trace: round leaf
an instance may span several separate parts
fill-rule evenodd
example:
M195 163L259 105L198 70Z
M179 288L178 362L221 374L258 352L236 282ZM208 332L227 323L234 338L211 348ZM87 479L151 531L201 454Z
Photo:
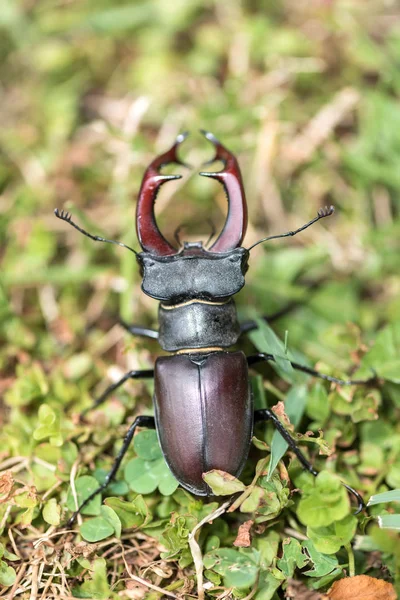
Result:
M154 492L157 489L158 481L154 474L152 467L152 462L144 460L140 458L135 458L130 460L125 467L124 474L126 480L131 490L141 494L146 494Z
M84 475L75 480L75 488L79 505L91 495L94 491L98 489L99 485L96 479L93 477ZM96 516L100 514L101 499L101 495L97 494L81 511L82 514ZM69 489L67 499L67 506L70 510L75 511L76 507L74 498L71 489Z
M6 564L4 561L0 561L0 584L5 587L9 587L9 586L13 585L14 582L16 578L16 573L14 569Z
M86 541L91 542L96 542L104 539L114 534L115 530L113 525L109 521L109 520L103 517L95 517L88 520L83 523L80 528L80 532L82 536Z
M134 438L134 447L137 454L140 458L151 461L158 459L162 456L161 450L159 444L157 434L154 430L143 430L137 434Z
M49 524L57 527L60 523L61 507L57 503L56 499L52 497L45 505L42 512L43 519Z
M116 536L120 539L121 533L121 521L116 513L111 507L106 505L101 505L101 515L104 519L108 521L113 528Z

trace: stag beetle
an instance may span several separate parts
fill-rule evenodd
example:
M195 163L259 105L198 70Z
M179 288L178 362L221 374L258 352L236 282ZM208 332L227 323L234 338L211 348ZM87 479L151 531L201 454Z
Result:
M130 371L119 381L110 386L93 404L98 407L116 389L130 378L155 378L154 416L138 416L130 426L120 451L104 482L79 508L71 517L69 524L73 522L81 508L106 487L115 476L138 426L156 428L161 448L168 466L183 488L198 496L208 496L212 493L201 475L215 468L238 477L247 459L255 423L270 420L306 469L313 474L317 473L274 413L268 409L254 411L248 373L249 367L259 362L275 360L273 354L261 353L246 357L242 351L228 351L238 340L240 335L257 327L255 322L239 323L233 297L244 286L250 251L258 244L268 240L294 235L333 213L333 207L322 209L315 218L295 231L264 238L247 249L241 246L247 223L247 208L241 175L237 159L210 132L201 132L214 145L216 152L213 161L222 161L224 168L218 172L201 172L200 175L216 179L224 186L228 203L228 213L222 232L207 250L201 242L184 242L181 249L174 248L160 232L155 219L154 206L159 186L182 176L160 174L161 168L170 163L186 166L178 157L177 150L188 134L179 135L171 149L153 160L145 172L139 194L136 217L137 234L142 250L138 253L124 244L92 235L75 224L67 212L55 210L55 215L95 241L109 242L123 246L134 252L141 271L143 292L159 302L159 331L124 324L131 333L157 339L162 349L173 355L157 358L154 370ZM337 379L292 362L294 368L326 380L343 384L364 383L360 381ZM362 497L346 484L347 489L357 498L359 510L363 507Z

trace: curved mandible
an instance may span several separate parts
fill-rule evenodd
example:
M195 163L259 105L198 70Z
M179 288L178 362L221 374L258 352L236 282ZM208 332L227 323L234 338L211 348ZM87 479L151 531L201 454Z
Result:
M240 246L245 234L247 226L247 206L239 165L234 155L222 145L212 133L200 130L205 137L214 144L216 151L215 157L210 163L220 159L224 163L225 167L221 172L201 172L200 175L213 178L217 180L224 186L228 201L228 215L223 229L221 233L209 250L213 252L225 252L231 250Z
M174 144L168 151L157 157L151 162L144 175L138 199L136 218L136 224L138 239L143 250L161 256L175 254L177 251L164 237L161 233L155 220L154 207L155 202L160 186L167 181L179 179L183 176L179 175L161 175L159 171L164 166L170 163L174 163L186 166L177 156L177 150L179 146L187 137L188 132L178 135Z

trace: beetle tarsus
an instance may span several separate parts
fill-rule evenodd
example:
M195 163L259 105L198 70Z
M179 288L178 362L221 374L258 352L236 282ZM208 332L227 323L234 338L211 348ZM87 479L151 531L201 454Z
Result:
M112 481L115 477L125 454L127 451L132 440L137 427L146 427L151 429L155 429L155 422L154 417L148 416L138 416L130 426L124 438L123 444L110 470L106 476L104 482L94 491L85 500L73 514L67 522L67 527L70 527L74 522L80 512L91 500L105 489Z

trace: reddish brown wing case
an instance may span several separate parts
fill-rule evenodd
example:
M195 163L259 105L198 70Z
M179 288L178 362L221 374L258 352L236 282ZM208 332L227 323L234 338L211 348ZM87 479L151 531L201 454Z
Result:
M193 493L203 496L209 495L210 491L202 478L202 473L214 469L220 469L235 476L239 475L247 459L252 434L253 420L253 410L248 378L248 369L245 355L241 352L215 352L208 355L196 356L180 355L158 358L155 367L155 415L160 444L169 467L182 486Z

